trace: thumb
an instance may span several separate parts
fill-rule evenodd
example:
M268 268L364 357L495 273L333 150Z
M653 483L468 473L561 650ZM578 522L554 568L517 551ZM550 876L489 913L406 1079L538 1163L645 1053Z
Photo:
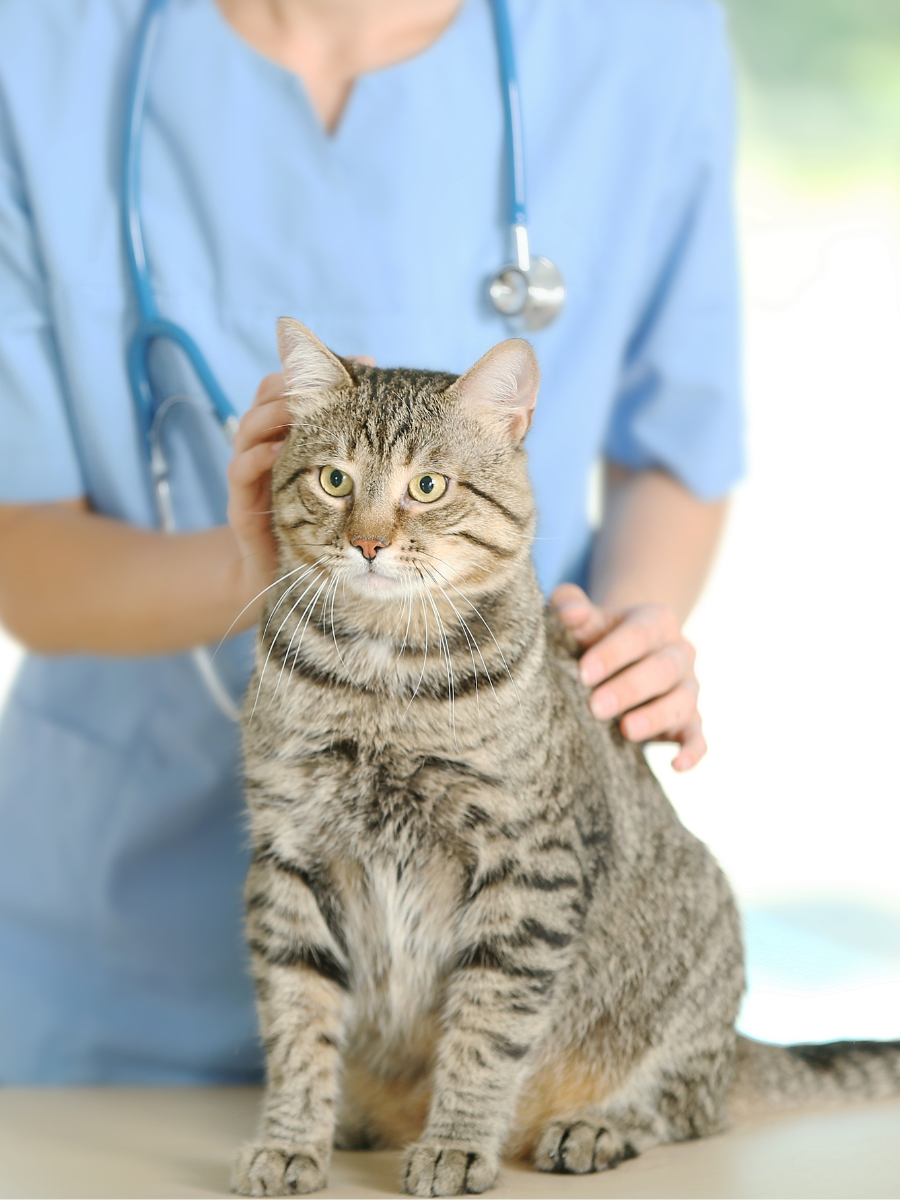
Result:
M616 619L610 614L593 604L581 587L571 583L566 583L557 587L551 595L549 603L566 629L585 647L592 645L607 633L616 623Z

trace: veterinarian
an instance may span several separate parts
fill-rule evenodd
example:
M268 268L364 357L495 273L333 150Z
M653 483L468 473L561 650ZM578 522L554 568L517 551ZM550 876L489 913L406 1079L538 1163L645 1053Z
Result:
M261 1059L240 931L243 852L237 730L215 702L191 652L251 627L276 566L269 516L269 473L286 422L275 350L275 317L297 316L338 353L460 372L511 331L485 286L510 259L508 140L496 31L487 0L167 0L148 62L139 165L142 242L158 314L187 328L241 419L231 452L213 418L176 397L198 391L196 378L170 342L146 359L153 386L174 400L165 435L177 536L160 531L125 349L139 322L119 196L128 75L145 0L4 0L0 19L0 620L29 649L0 725L0 1082L218 1082L256 1079ZM722 15L706 0L508 0L522 111L531 252L552 258L566 285L563 311L531 337L544 379L528 450L541 517L534 557L542 583L585 647L581 668L597 718L621 717L626 738L679 742L675 767L687 770L705 753L691 649L680 629L700 589L719 535L726 495L742 470L737 293L731 192L733 107ZM247 634L229 638L215 657L216 679L238 698L250 667ZM591 533L586 497L596 456L606 459L603 531Z

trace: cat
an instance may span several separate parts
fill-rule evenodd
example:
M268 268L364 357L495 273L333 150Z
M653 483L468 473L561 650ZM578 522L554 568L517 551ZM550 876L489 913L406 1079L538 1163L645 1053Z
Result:
M497 1180L501 1155L530 1157L539 1170L578 1173L608 1168L657 1144L712 1134L742 1107L844 1095L875 1097L900 1093L900 1043L772 1048L735 1035L734 1023L744 984L740 921L727 880L706 847L681 825L637 747L591 716L576 670L577 648L543 602L530 559L535 516L523 444L538 393L538 364L529 343L514 338L495 347L463 375L370 367L337 358L298 322L282 319L277 333L294 423L273 471L273 519L283 569L260 625L256 671L245 705L244 745L253 857L246 888L247 922L268 1073L258 1140L241 1151L232 1180L235 1190L252 1196L310 1192L325 1185L333 1145L348 1148L406 1146L401 1186L417 1197L483 1192Z

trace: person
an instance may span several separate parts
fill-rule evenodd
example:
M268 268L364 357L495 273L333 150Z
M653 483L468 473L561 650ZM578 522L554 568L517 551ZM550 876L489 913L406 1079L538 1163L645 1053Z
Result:
M143 221L150 268L162 312L191 330L242 416L224 489L224 459L201 424L172 432L182 533L157 530L124 350L136 318L126 274L118 195L124 77L143 6L141 0L4 0L0 19L0 620L28 650L0 725L0 1076L3 1083L251 1081L262 1062L240 932L244 849L237 728L213 705L188 651L227 638L216 663L235 696L248 676L248 638L276 566L269 516L269 474L287 421L275 349L275 318L294 315L338 353L460 373L510 331L485 301L484 283L504 260L503 111L488 0L169 0L150 69L141 164ZM619 718L625 738L679 742L675 769L690 769L705 753L692 648L681 630L711 561L729 489L742 471L737 292L731 191L732 123L730 64L721 12L707 0L510 0L525 126L533 251L553 256L569 287L562 316L531 338L542 366L542 396L527 444L540 517L534 554L540 580L584 649L579 667L597 718ZM603 527L592 537L585 500L596 456L606 459ZM179 363L162 355L154 370L189 389Z

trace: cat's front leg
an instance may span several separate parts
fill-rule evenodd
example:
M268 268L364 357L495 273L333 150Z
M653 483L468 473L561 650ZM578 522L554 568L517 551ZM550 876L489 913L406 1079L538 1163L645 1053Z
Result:
M336 914L326 906L327 897L317 893L307 873L280 860L256 858L248 879L248 928L257 988L260 1024L267 1054L267 1086L257 1139L241 1149L232 1176L233 1190L246 1195L285 1195L312 1192L326 1185L331 1156L339 1094L340 1054L348 981Z
M499 1154L525 1073L550 1024L556 980L568 963L582 908L575 896L542 894L539 913L527 903L528 873L511 871L509 877L491 886L491 894L469 907L466 923L474 934L460 956L460 964L449 980L445 1016L445 1031L438 1044L429 1121L419 1142L407 1151L401 1182L405 1192L419 1196L444 1196L482 1192L495 1183L499 1170ZM573 875L566 875L566 891L580 892L579 883ZM548 881L532 873L530 878L538 890Z
M339 1090L339 1054L344 993L339 984L305 967L270 967L259 980L261 1023L267 1047L267 1086L257 1139L241 1148L233 1173L232 1188L243 1195L285 1195L311 1192L325 1186L330 1163Z

